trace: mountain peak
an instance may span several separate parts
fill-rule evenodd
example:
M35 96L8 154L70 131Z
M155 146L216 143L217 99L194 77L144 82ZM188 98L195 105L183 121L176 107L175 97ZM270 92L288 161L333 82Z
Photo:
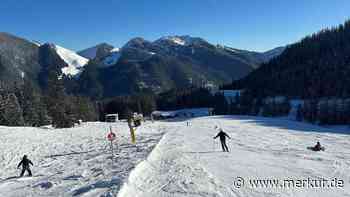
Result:
M190 44L186 41L189 41L189 37L188 36L184 37L186 36L166 36L164 37L163 37L157 40L156 42L164 42L162 41L170 42L174 44L181 45L188 45Z
M62 71L64 74L73 76L78 74L80 73L82 68L88 63L88 59L81 56L77 54L73 51L60 46L53 43L44 43L46 44L40 46L43 48L47 48L45 47L52 49L60 58L62 60L66 63L67 66L63 67L62 70Z
M18 37L10 33L6 32L0 32L0 36L3 37L10 37L14 38L23 39L23 38Z
M56 49L56 45L53 43L47 42L41 45L42 46L46 46L53 49Z
M110 51L114 49L115 48L111 45L103 42L103 43L98 44L92 47L82 50L78 52L77 53L82 56L86 58L91 59L100 58L107 55Z
M126 43L123 47L124 49L124 47L127 48L144 48L145 46L146 45L150 43L150 42L141 37L136 37L134 38L133 38Z
M186 46L197 43L207 43L204 39L197 37L192 37L188 35L184 35L180 36L178 35L174 35L176 36L166 36L162 37L154 42L155 43L161 44L162 43L166 43L175 45L179 45Z
M12 43L14 45L16 45L20 43L26 43L26 45L31 45L37 47L38 45L33 42L32 42L28 40L17 36L6 32L0 32L0 42L5 43L9 43L7 44Z

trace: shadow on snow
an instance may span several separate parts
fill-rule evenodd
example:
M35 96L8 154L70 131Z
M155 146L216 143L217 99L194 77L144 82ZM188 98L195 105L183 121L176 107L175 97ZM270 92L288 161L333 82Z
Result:
M309 132L326 133L330 133L343 134L350 135L350 128L342 129L333 129L320 126L311 124L312 123L299 122L291 120L288 120L280 118L269 118L265 117L249 116L236 116L233 115L229 116L215 116L211 117L214 119L239 120L243 120L247 122L247 123L251 123L256 124L261 126L278 128L283 129L292 130L296 132L300 131L303 132Z

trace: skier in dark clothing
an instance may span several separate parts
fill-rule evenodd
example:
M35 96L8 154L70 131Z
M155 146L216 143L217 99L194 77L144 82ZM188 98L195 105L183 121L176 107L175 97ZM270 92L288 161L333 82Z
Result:
M229 152L228 148L226 144L226 138L227 136L230 140L231 139L230 136L221 129L220 128L220 132L213 138L216 139L218 137L220 137L220 141L222 146L223 152Z
M30 165L34 165L33 164L27 157L27 155L24 155L22 160L21 161L18 165L17 168L19 169L22 164L22 170L20 176L21 178L24 174L26 170L27 171L30 177L31 175L32 177L32 173L30 169Z

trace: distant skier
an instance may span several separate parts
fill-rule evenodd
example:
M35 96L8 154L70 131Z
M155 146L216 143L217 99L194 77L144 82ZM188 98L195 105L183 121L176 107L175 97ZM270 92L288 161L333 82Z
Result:
M227 136L230 140L231 138L231 137L221 129L220 128L220 132L213 138L216 139L218 137L220 137L220 141L222 146L223 152L229 152L228 148L226 144L226 138Z
M22 166L22 170L20 176L21 178L24 174L26 170L27 171L30 177L31 175L32 177L32 173L30 169L30 165L34 166L33 165L33 164L27 157L27 155L24 155L21 161L18 165L17 167L19 170L20 166Z

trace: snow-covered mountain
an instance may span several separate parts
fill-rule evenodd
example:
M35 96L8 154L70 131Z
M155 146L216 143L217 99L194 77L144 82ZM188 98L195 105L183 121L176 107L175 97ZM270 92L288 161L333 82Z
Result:
M86 58L90 59L94 59L96 56L98 48L99 47L95 46L90 48L89 48L82 51L79 51L78 54Z
M103 68L111 66L116 64L118 61L121 55L120 50L119 48L116 48L111 45L104 43L103 43L93 47L79 51L78 54L88 59L93 60L99 61L103 63L100 67Z
M0 81L5 82L10 85L13 85L15 81L23 80L22 76L25 76L27 80L31 81L35 81L38 74L40 72L41 66L39 63L39 49L38 45L28 40L12 35L8 33L0 32Z
M102 43L95 46L82 50L76 53L80 54L79 55L84 57L88 59L98 59L106 57L114 48L112 45L106 43Z
M231 81L233 79L242 78L259 66L267 58L261 53L253 52L225 47L219 47L208 42L202 38L186 36L165 36L150 42L139 36L130 40L123 46L119 49L106 48L102 47L91 47L78 53L87 57L94 58L94 65L101 69L109 69L107 70L97 70L99 78L93 80L99 81L104 89L104 95L109 96L113 96L138 91L145 88L155 92L159 92L174 88L180 88L187 87L191 85L201 86L203 84L213 84L213 86ZM99 48L103 48L105 52L103 56L97 57L95 55ZM127 80L131 83L124 86L119 86ZM91 69L86 72L96 72ZM84 76L93 76L88 74ZM89 80L88 78L81 81Z
M238 52L227 48L218 47L200 38L188 36L165 36L153 41L149 41L138 37L132 39L119 49L105 43L100 44L81 51L77 53L73 51L57 45L48 43L44 44L26 40L6 33L0 33L0 63L5 69L0 75L0 80L8 81L12 84L13 79L22 80L22 76L29 78L44 88L47 81L47 77L51 70L59 71L68 76L74 76L73 78L78 80L84 70L85 66L89 65L89 60L96 65L98 70L90 69L90 72L99 72L92 75L84 75L87 76L99 76L93 81L101 83L97 89L103 89L104 95L113 96L123 94L127 94L138 91L145 88L155 92L159 92L174 88L179 88L188 87L191 83L199 86L203 84L211 84L216 85L231 81L233 78L237 79L245 76L253 70L258 67L260 63L265 61L259 53L249 52L242 50ZM265 56L270 58L277 54L276 52L272 52ZM130 84L122 85L126 80L130 80Z
M0 67L2 68L0 74L0 81L11 84L15 81L24 79L30 81L34 84L44 84L47 78L50 69L56 68L61 70L64 74L74 76L81 72L83 67L88 63L88 59L85 58L78 55L73 51L54 44L47 43L45 44L41 44L37 42L31 41L6 33L0 33Z
M180 36L177 35L173 36L165 36L153 41L149 41L139 37L134 38L130 40L121 48L115 48L111 45L104 43L79 51L78 54L86 58L99 60L105 64L105 66L111 66L117 63L121 56L128 61L144 61L153 55L158 54L162 56L180 56L184 55L188 56L187 52L193 55L197 52L195 48L201 47L215 49L228 52L232 55L236 56L237 60L252 64L256 67L261 63L266 61L280 54L284 49L284 47L279 47L275 49L261 53L257 52L237 49L225 46L217 45L215 46L203 39L198 37L192 37L188 35Z
M178 35L174 36L166 36L159 39L153 42L153 43L162 45L166 44L179 45L184 46L188 46L192 44L195 44L206 43L206 41L204 39L196 37L192 37L188 35L181 36L177 36Z
M66 75L69 75L74 76L80 73L85 65L87 64L89 60L79 55L73 51L62 47L57 45L52 45L54 44L50 45L55 49L57 53L60 57L62 60L66 62L68 66L63 67L62 69L62 73Z

